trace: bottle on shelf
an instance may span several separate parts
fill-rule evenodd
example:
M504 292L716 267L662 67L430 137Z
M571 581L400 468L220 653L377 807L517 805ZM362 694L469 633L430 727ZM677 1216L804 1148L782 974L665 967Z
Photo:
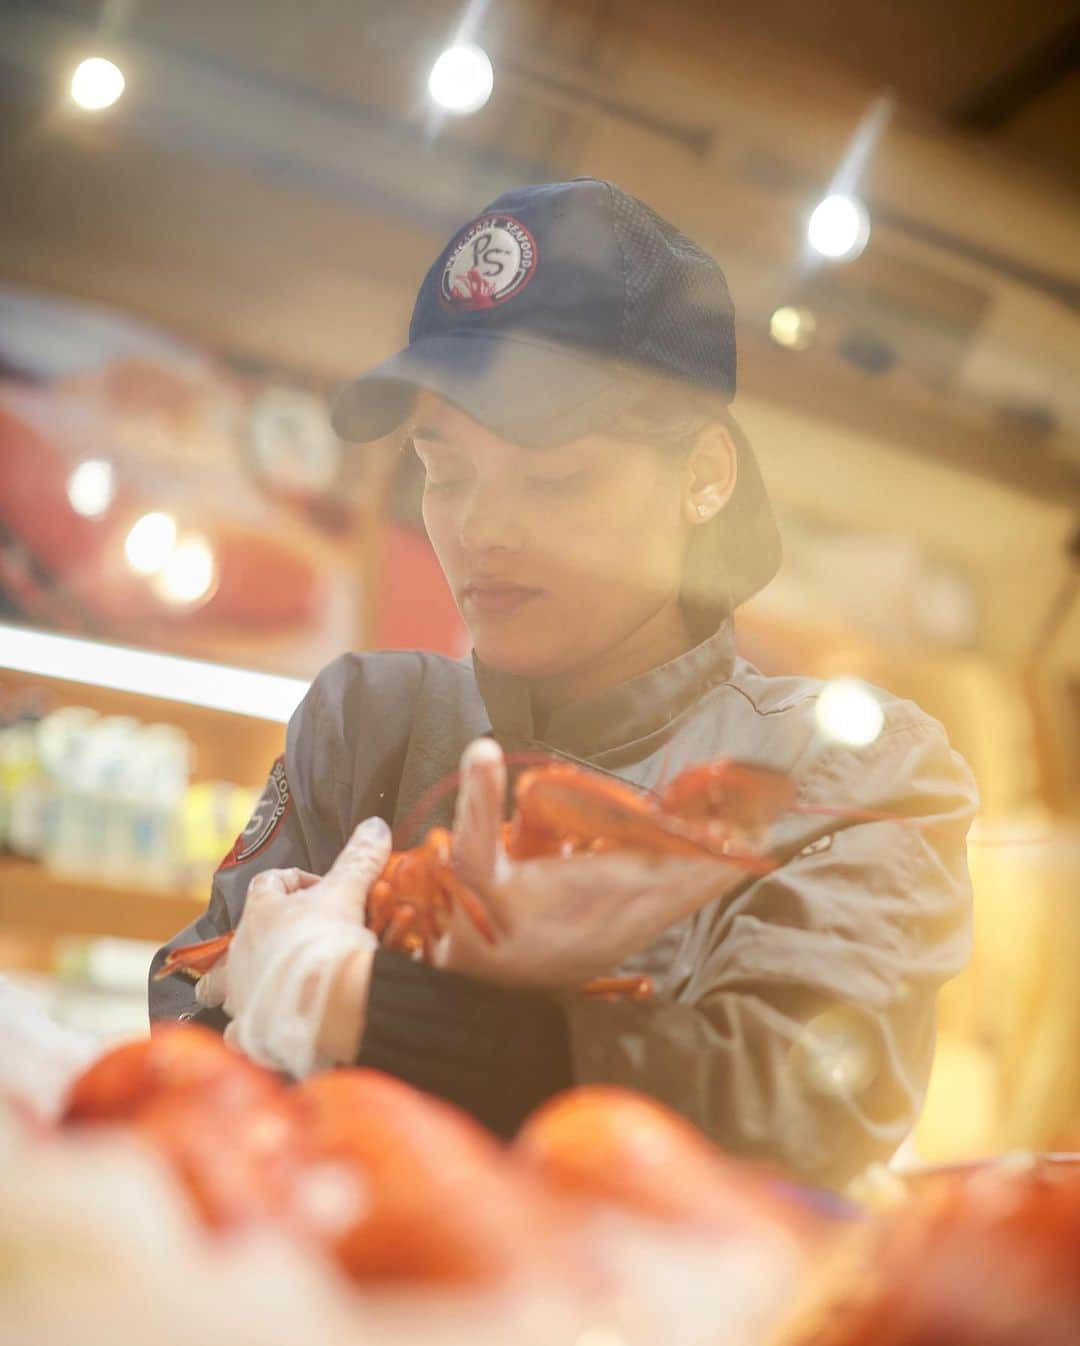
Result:
M131 849L129 881L148 887L173 888L181 883L183 859L183 810L192 766L192 747L187 735L177 727L165 724L149 724L140 731L135 766L131 780L136 802L131 815L130 839Z
M20 826L12 828L12 850L25 858L43 860L51 866L79 871L79 852L84 832L84 785L91 730L100 718L96 712L84 706L66 706L53 711L42 719L37 729L37 749L42 775L42 787L39 794L23 795Z
M7 850L18 854L39 856L41 851L47 790L47 782L40 754L40 727L48 706L43 695L31 689L7 702L0 710L0 851Z

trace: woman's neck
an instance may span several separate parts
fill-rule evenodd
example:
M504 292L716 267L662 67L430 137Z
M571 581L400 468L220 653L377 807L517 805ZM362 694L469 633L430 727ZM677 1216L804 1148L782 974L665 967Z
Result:
M538 722L544 722L554 709L571 701L597 694L670 661L689 650L696 643L678 601L665 605L634 630L628 638L588 663L551 677L531 679L530 684L534 714Z

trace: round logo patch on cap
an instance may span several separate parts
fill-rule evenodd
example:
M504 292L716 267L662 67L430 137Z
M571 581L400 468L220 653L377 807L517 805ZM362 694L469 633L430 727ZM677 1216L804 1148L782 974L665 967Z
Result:
M469 310L488 308L507 301L526 285L534 272L537 260L536 244L529 230L511 215L491 215L471 224L453 245L444 267L441 285L442 299L449 304Z

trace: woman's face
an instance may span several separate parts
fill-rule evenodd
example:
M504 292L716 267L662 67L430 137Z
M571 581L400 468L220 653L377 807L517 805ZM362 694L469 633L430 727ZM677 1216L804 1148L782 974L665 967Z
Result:
M422 507L427 531L481 659L492 667L530 677L551 677L582 667L619 646L666 605L678 602L688 527L683 518L683 472L680 457L633 440L593 434L552 449L526 449L499 437L445 400L426 392L419 400L412 422L412 441L427 473Z

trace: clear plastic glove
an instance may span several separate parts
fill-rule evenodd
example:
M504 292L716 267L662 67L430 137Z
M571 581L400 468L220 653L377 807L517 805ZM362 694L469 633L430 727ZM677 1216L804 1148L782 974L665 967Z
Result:
M391 846L390 830L382 819L370 818L359 824L328 873L321 878L298 869L268 870L256 876L249 885L244 910L227 953L196 985L197 1000L206 1007L221 1005L232 1020L225 1033L226 1040L258 1063L286 1070L298 1079L335 1063L319 1051L330 992L345 963L361 955L372 956L378 940L363 924L368 891L385 865Z
M435 955L440 967L493 982L531 988L568 989L609 973L653 943L665 929L725 895L746 876L743 869L720 859L691 859L624 851L574 857L510 861L500 841L507 785L505 760L495 741L480 738L467 747L461 762L462 777L454 823L454 859L459 874L487 907L499 937L493 946L484 939L458 907Z

